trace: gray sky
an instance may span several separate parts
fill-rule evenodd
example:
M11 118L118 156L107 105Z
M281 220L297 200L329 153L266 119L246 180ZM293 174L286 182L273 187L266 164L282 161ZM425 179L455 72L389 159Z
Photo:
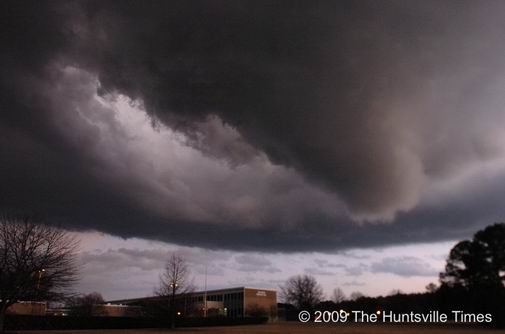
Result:
M46 220L78 233L91 232L127 239L110 252L103 242L96 253L88 249L82 258L95 266L86 275L82 289L108 285L117 274L100 270L100 261L125 257L118 271L146 271L139 293L151 286L162 255L151 251L144 240L137 248L133 240L140 239L166 243L161 248L180 247L228 258L216 266L227 273L213 281L218 286L240 283L244 271L269 287L301 268L325 281L325 287L331 286L330 277L339 276L338 284L361 287L371 294L386 293L374 281L396 282L407 290L421 289L442 267L428 258L448 253L450 243L469 236L482 227L502 219L505 182L505 111L505 55L501 46L505 28L503 2L449 1L280 1L268 2L246 1L149 2L131 1L63 1L39 2L5 1L1 6L2 44L4 51L0 56L0 209L44 216ZM337 255L350 250L370 256L367 261L345 260ZM145 267L129 267L128 261L138 256ZM303 258L303 264L289 267L290 259ZM371 255L379 248L388 256ZM415 246L432 242L433 247Z
M187 260L190 270L190 279L197 289L204 289L206 265L208 289L215 289L242 286L277 289L291 276L302 274L313 275L323 287L326 297L330 299L333 289L340 287L348 296L356 290L370 296L385 295L399 289L404 292L415 292L424 291L426 285L432 282L438 283L438 273L443 270L447 253L456 242L427 243L405 246L384 247L367 249L353 249L336 253L309 252L283 253L241 252L226 250L212 250L196 247L186 247L135 238L126 240L97 232L76 233L82 241L80 259L81 269L81 278L77 289L84 293L98 291L108 300L139 297L152 295L169 254L178 254Z

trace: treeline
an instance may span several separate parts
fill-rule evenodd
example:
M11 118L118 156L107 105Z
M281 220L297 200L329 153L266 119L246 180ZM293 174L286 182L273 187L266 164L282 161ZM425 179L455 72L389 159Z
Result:
M391 311L395 313L427 313L434 311L447 314L450 319L454 311L461 311L474 314L491 314L493 320L490 326L504 328L505 322L505 224L500 223L491 225L475 234L472 239L459 242L451 251L448 257L445 270L440 275L440 288L432 283L427 288L428 292L408 294L397 291L388 296L368 297L355 293L347 300L340 289L335 289L332 301L322 301L322 289L313 277L307 275L291 277L281 289L281 295L287 303L282 305L285 317L289 320L297 320L298 310L316 310L327 311L344 310L348 312L355 311L363 311L367 313L373 313L379 311Z
M332 311L338 311L343 310L347 312L358 311L363 311L369 314L379 311L391 311L394 313L428 313L431 311L437 311L447 314L449 319L453 319L452 314L453 311L462 311L466 313L480 314L491 314L493 320L491 324L483 324L498 328L505 328L505 289L491 286L485 287L478 289L468 289L461 287L451 287L443 285L435 291L420 293L407 294L399 292L394 295L374 297L363 296L353 300L345 300L338 303L330 300L322 301L310 306L303 308L298 307L292 304L281 304L280 316L288 320L298 321L298 312L303 309L309 310Z
M342 310L349 312L356 310L372 313L385 310L397 313L428 313L431 311L437 311L447 314L450 320L452 317L452 311L463 311L466 313L474 313L491 314L493 319L491 326L496 327L505 327L505 289L495 289L491 287L485 288L481 290L471 290L460 288L454 288L443 285L437 291L433 292L407 294L399 293L390 296L370 297L362 297L355 300L348 300L337 303L330 301L324 301L314 306L314 309L325 311ZM289 317L292 318L293 314Z

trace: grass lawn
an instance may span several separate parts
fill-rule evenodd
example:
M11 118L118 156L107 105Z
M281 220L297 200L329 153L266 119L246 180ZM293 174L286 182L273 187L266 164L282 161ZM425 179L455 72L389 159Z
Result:
M476 334L486 333L493 334L505 334L505 330L496 330L482 329L469 326L439 325L441 326L433 325L429 326L421 325L402 325L364 324L345 324L341 325L327 324L303 324L295 322L279 322L270 324L260 325L236 326L222 327L188 328L178 329L173 331L168 329L122 330L79 330L57 331L17 331L12 333L67 334L103 334L118 334L122 333L129 334L166 334L170 333L193 334L221 333L226 334L237 333L242 334L251 334L255 333L262 334L321 334L325 333L346 334L359 334L411 333L420 334L424 333L439 334L461 333Z

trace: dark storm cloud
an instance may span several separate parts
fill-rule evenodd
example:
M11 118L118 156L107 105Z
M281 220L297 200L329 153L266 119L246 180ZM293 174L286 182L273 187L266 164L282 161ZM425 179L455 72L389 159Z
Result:
M276 2L272 3L204 1L199 3L151 3L129 2L120 4L112 2L87 3L84 18L87 28L78 34L77 51L93 71L97 72L104 90L115 90L143 99L149 112L167 124L190 134L199 131L204 138L207 134L193 124L212 112L239 130L249 142L266 152L273 161L295 168L341 197L355 216L371 219L390 219L399 210L407 210L416 205L426 178L454 172L460 164L495 157L502 148L494 133L483 135L479 131L502 132L493 126L494 119L477 117L474 113L486 103L486 115L501 112L500 103L504 99L494 96L503 54L494 48L501 39L504 26L496 8L469 2L406 4L402 2L314 2ZM473 129L462 134L459 128L470 124ZM455 127L451 120L457 116L461 124Z
M43 213L53 220L75 229L96 229L124 237L136 236L213 247L286 251L339 249L468 237L476 229L501 218L505 174L487 171L489 164L500 167L503 159L505 87L504 51L500 47L505 25L501 17L503 4L496 2L272 2L224 1L180 2L6 2L2 3L1 101L0 152L1 208ZM112 100L121 94L138 103L162 130L130 131L143 122L124 123ZM174 143L164 125L182 136L183 146Z

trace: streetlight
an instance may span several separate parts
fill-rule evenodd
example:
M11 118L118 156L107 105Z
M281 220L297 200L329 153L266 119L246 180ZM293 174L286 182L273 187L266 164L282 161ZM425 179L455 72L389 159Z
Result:
M37 271L37 278L36 295L37 299L41 298L40 297L40 284L41 278L43 274L45 271L45 269L42 269Z
M204 316L206 319L207 315L207 263L205 266L205 281L204 304Z
M174 280L170 285L169 285L172 290L172 300L171 319L171 328L175 328L175 317L176 311L175 296L178 285Z
M42 275L45 271L45 269L42 269L37 271L38 275L37 286L37 291L39 290L40 286L40 282Z

